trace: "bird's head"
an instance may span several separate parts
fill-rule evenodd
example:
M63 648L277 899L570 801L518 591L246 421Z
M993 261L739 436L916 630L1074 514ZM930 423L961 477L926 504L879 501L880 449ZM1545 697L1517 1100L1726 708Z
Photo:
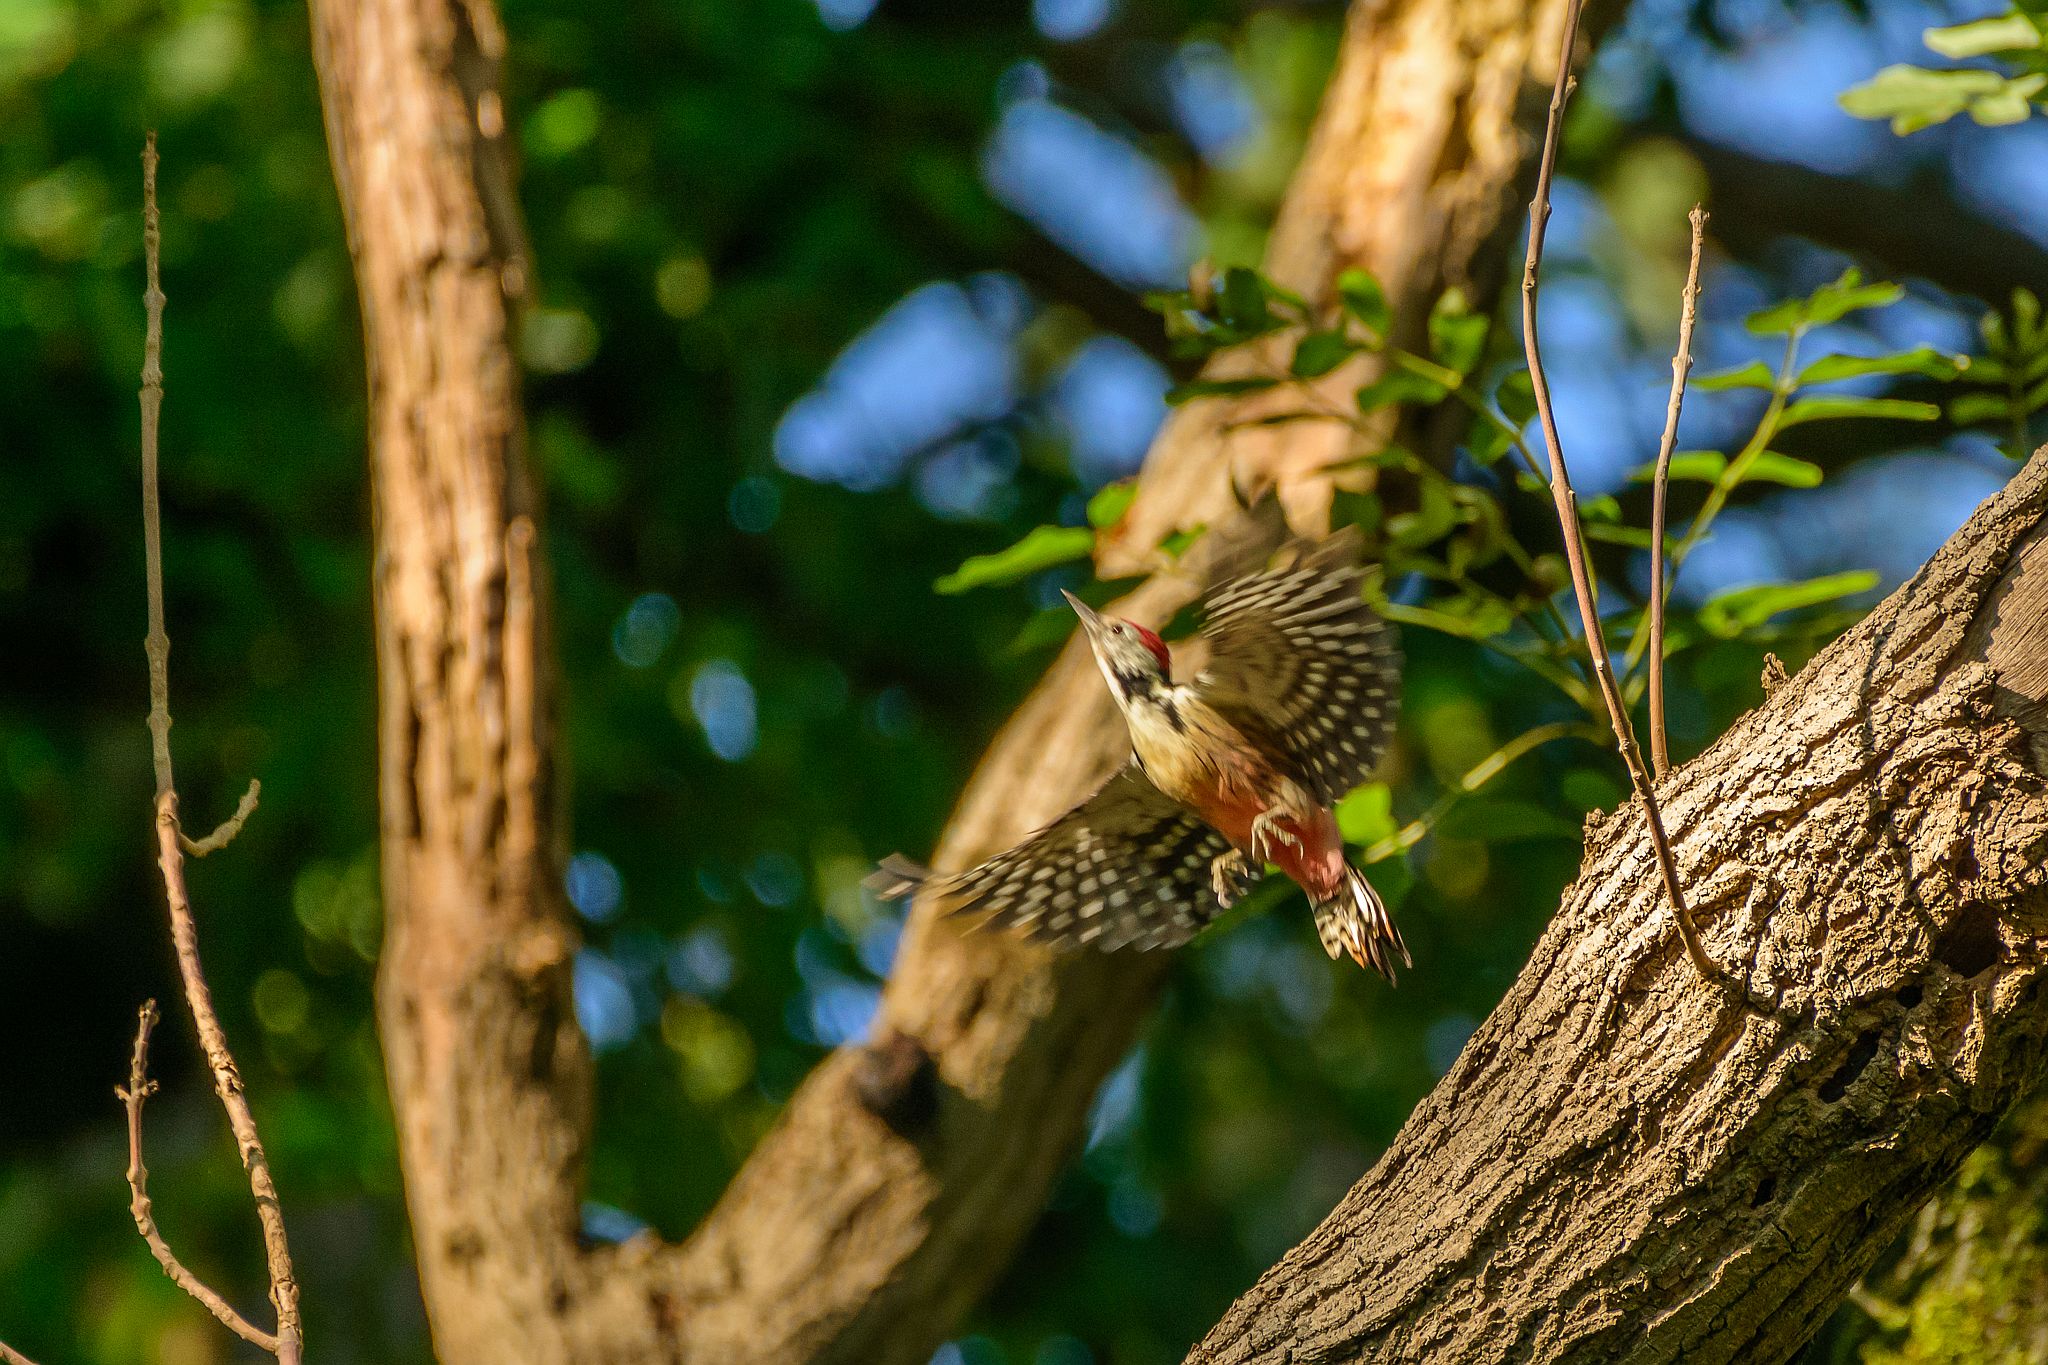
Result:
M1077 613L1097 661L1119 702L1126 702L1165 686L1170 680L1170 657L1167 647L1157 633L1132 621L1099 614L1071 592L1063 594Z

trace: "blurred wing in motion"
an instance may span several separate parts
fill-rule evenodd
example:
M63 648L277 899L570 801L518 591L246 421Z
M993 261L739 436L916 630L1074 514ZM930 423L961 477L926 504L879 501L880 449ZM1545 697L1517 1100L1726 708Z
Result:
M1211 885L1211 863L1230 848L1226 839L1155 787L1134 763L1124 767L1091 797L1017 846L965 872L932 878L902 857L887 858L866 885L884 898L905 895L928 883L948 914L984 915L986 922L1059 947L1089 944L1103 949L1173 947L1185 942L1222 911Z
M1362 602L1356 533L1335 534L1289 567L1247 575L1220 586L1204 603L1210 656L1195 683L1200 695L1263 749L1292 765L1294 775L1325 805L1332 804L1370 775L1390 736L1399 693L1399 651L1393 631Z

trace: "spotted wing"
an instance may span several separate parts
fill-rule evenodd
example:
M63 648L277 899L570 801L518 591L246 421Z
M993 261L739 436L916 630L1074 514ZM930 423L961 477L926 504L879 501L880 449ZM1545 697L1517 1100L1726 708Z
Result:
M932 879L950 913L985 915L987 922L1057 946L1165 948L1184 943L1221 912L1211 884L1211 863L1230 848L1226 839L1158 790L1134 763L1123 768L1091 797L1017 846L963 873Z
M1258 744L1288 761L1296 775L1323 804L1333 803L1368 777L1390 738L1398 699L1400 658L1394 632L1363 603L1356 534L1337 534L1289 567L1242 576L1218 587L1204 603L1210 658L1195 682L1205 698Z

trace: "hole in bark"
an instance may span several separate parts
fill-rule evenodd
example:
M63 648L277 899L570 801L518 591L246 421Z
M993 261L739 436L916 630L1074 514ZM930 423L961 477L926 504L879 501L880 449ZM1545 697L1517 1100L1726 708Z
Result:
M1917 983L1909 983L1895 991L1895 999L1905 1010L1912 1010L1922 1002L1924 995L1923 988Z
M1820 1086L1817 1093L1824 1102L1833 1103L1843 1098L1849 1088L1860 1076L1877 1054L1880 1045L1877 1033L1867 1033L1857 1038L1840 1065Z
M1770 1203L1775 1197L1777 1186L1776 1175L1766 1174L1759 1182L1750 1201L1752 1208L1760 1208Z
M939 1081L934 1060L917 1039L893 1030L863 1050L851 1080L860 1102L901 1136L913 1142L924 1134L936 1118L939 1100Z
M1973 977L1993 966L2000 956L2000 944L1996 920L1992 913L1980 903L1963 906L1954 921L1937 941L1934 951L1935 957L1963 977Z

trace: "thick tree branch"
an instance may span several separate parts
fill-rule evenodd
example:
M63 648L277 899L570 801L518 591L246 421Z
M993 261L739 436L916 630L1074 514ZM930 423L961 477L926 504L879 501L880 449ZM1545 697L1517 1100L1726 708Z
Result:
M1778 1362L1795 1353L1907 1218L2042 1073L2048 1058L2048 788L2041 760L2048 673L2048 451L2042 452L1907 585L1664 785L1675 848L1722 960L1746 962L1747 987L1773 996L1779 1009L1759 1017L1702 981L1672 949L1655 860L1639 814L1613 816L1590 831L1585 867L1518 981L1383 1157L1325 1222L1244 1296L1189 1359L1217 1364L1314 1360Z
M996 935L965 936L914 911L869 1047L842 1048L813 1073L699 1230L681 1246L584 1247L577 1235L591 1071L568 994L574 931L561 901L545 585L528 566L537 503L526 462L509 337L527 275L505 151L496 71L504 41L487 0L313 0L315 55L362 303L371 374L386 934L378 1003L418 1257L437 1353L449 1363L528 1361L923 1362L1023 1236L1076 1141L1089 1098L1132 1041L1169 958L1050 954ZM1355 9L1315 137L1275 230L1268 272L1323 300L1345 267L1371 268L1409 326L1445 284L1493 273L1526 153L1520 126L1554 53L1562 0L1416 0ZM995 850L1061 811L1116 762L1125 739L1091 664L1071 648L994 743L950 824L936 861L950 867ZM1229 404L1179 414L1156 447L1117 552L1143 557L1172 526L1221 523L1235 514L1233 487L1275 486L1310 530L1328 505L1323 468L1349 452L1326 434L1237 431ZM1132 609L1166 613L1190 590L1162 576Z

